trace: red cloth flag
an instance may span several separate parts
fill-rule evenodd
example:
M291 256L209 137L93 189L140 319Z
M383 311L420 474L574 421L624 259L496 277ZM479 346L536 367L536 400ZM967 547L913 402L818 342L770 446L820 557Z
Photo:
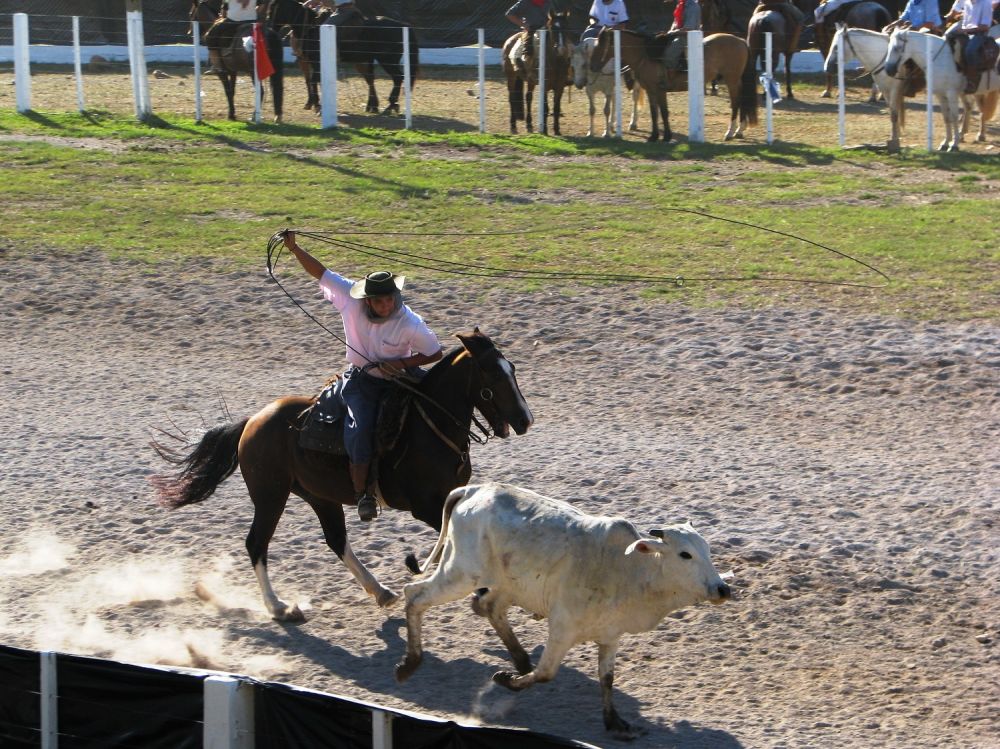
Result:
M253 39L255 62L255 67L258 80L263 81L275 73L275 69L268 54L266 40L260 23L254 23L253 28Z
M685 7L685 0L678 0L673 15L674 26L679 29L683 28L683 18Z

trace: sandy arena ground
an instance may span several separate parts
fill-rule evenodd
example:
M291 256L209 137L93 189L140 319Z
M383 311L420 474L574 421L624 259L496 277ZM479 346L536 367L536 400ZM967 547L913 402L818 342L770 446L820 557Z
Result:
M634 747L976 747L1000 747L1000 622L997 515L1000 504L1000 329L989 323L918 323L817 309L697 311L677 302L642 303L614 289L505 294L419 281L408 286L408 298L450 347L450 333L478 325L493 336L513 363L537 423L527 434L474 449L474 479L513 482L574 503L589 512L627 516L642 528L689 518L711 543L717 567L734 572L734 601L679 611L650 633L625 637L617 664L616 701L623 716L645 732ZM203 666L294 684L459 720L522 727L605 746L594 646L574 647L554 681L516 696L490 684L507 653L488 625L462 601L432 611L425 620L426 663L406 685L395 684L392 669L404 651L402 609L379 610L324 545L318 523L303 502L291 500L271 549L271 577L279 594L309 608L302 626L272 623L260 601L243 545L253 511L238 473L204 504L169 513L154 504L146 478L164 468L147 444L156 427L198 430L223 418L223 402L234 418L252 413L280 394L312 392L341 363L342 347L309 322L259 273L194 262L179 274L153 273L95 256L48 251L15 258L2 248L3 328L0 355L6 421L0 437L5 544L0 556L0 637L9 645L83 653L131 661ZM356 552L385 583L398 590L408 579L402 556L429 551L435 533L408 516L390 511L368 527L349 514L348 532ZM512 611L513 626L537 660L546 625ZM305 273L288 284L324 314Z

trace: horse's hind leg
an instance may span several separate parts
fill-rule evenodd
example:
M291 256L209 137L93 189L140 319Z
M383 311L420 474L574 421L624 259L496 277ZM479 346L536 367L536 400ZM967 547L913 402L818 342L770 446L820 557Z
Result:
M366 591L375 598L379 607L386 607L396 602L400 596L384 586L378 580L355 555L347 539L343 506L337 503L306 497L306 500L314 510L322 526L326 543L341 560Z
M299 622L305 621L305 617L297 605L290 605L278 598L269 580L267 560L269 544L288 500L291 481L275 475L260 479L254 478L261 473L243 470L249 492L254 504L254 518L246 540L246 546L265 605L273 618L278 621Z
M401 65L383 65L383 68L393 81L393 85L389 95L388 104L382 114L400 113L399 100L401 91L404 80L403 70Z
M228 120L236 120L236 114L234 101L236 81L236 76L233 74L223 73L219 73L219 78L222 83L227 100L228 106Z
M368 97L365 109L366 113L379 113L379 102L374 83L374 62L368 62L366 63L357 63L356 69L365 81L368 87Z

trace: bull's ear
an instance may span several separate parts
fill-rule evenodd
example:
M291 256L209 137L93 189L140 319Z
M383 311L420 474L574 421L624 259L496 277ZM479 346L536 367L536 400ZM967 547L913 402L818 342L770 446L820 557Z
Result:
M624 555L632 555L633 553L650 554L658 554L659 550L655 548L654 544L644 540L638 540L629 545L626 550Z
M648 535L662 539L664 538L664 530L656 528L658 529L652 529L648 531Z

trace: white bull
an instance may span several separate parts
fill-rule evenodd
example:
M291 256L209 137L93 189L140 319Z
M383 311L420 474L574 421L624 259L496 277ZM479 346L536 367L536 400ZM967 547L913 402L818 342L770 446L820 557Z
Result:
M624 738L632 735L628 724L617 714L612 702L613 666L621 634L653 630L668 613L706 600L719 604L730 597L730 590L712 564L707 543L688 523L651 531L646 539L625 519L588 515L564 502L510 485L484 484L454 489L445 502L441 533L422 570L411 555L406 564L417 573L444 557L432 576L406 586L407 654L395 669L398 682L406 681L422 660L421 623L425 610L475 592L473 611L488 618L509 651L519 673L498 671L492 680L515 691L552 679L571 646L588 641L597 642L605 728ZM508 623L507 612L512 605L549 620L547 643L535 670Z

